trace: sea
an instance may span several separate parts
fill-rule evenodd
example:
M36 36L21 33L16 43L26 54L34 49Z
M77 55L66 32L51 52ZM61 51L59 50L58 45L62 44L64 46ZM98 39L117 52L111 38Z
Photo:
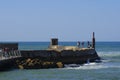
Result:
M82 65L78 65L77 67L71 67L69 66L64 68L60 68L42 69L18 69L7 71L0 72L0 80L120 80L120 42L96 42L96 50L98 54L101 58L101 61L103 62L97 63L86 63ZM49 42L19 42L19 49L22 50L43 50L48 48L50 44ZM76 46L76 42L61 42L58 44L65 46Z

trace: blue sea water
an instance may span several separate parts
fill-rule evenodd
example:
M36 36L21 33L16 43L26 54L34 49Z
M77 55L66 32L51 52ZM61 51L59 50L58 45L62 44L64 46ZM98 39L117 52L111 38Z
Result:
M98 54L102 59L102 62L100 63L95 63L85 64L81 66L72 68L72 67L59 68L51 69L41 69L23 70L18 70L20 69L10 71L2 72L0 72L0 80L120 80L120 48L120 42L96 42L96 50ZM43 49L47 49L50 43L48 42L19 42L19 49L22 50L30 50L37 49L35 50ZM76 42L61 42L58 44L63 45L71 45L76 46Z

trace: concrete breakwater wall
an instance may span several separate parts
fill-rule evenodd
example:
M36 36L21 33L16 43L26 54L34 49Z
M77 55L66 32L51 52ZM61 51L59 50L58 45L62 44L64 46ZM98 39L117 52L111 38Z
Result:
M81 64L85 63L89 60L91 62L96 62L94 61L100 59L97 54L95 50L93 49L88 49L86 50L79 50L75 51L71 50L64 50L60 52L53 50L41 50L25 51L21 51L21 55L23 59L20 59L16 61L17 67L23 69L35 69L50 68L60 68L64 67L64 64Z
M22 57L18 57L9 59L0 60L0 71L4 71L14 69L18 69L18 65L16 63L17 60L23 60Z
M93 62L99 59L100 59L95 50L96 49L90 48L82 48L72 47L68 47L70 48L69 50L67 46L67 50L63 50L65 49L59 51L59 49L56 49L52 50L54 49L42 50L25 50L19 51L17 50L16 54L14 53L14 55L9 53L14 52L14 51L13 50L7 51L2 51L1 53L2 57L1 55L0 66L0 71L8 70L13 69L19 69L17 68L24 69L35 69L52 68L60 68L64 67L64 64L81 64L86 63L89 59L89 62ZM4 56L5 55L7 56Z
M32 50L26 51L20 51L21 55L20 57L9 58L4 60L0 60L0 71L15 69L37 69L52 68L63 68L64 66L64 64L81 64L85 63L89 60L91 62L96 61L94 60L100 59L97 54L95 50L93 49L86 49L84 50L75 50L77 51L69 50L64 50L60 52L59 51L51 50L36 50L30 51Z
M21 56L25 58L36 58L36 57L42 60L55 61L60 61L66 64L69 63L74 63L72 62L77 63L78 61L78 63L82 61L87 61L88 59L92 61L95 59L99 59L99 58L95 50L93 49L87 49L85 50L75 50L77 51L69 50L64 50L60 52L53 50L40 50L26 51L21 51Z

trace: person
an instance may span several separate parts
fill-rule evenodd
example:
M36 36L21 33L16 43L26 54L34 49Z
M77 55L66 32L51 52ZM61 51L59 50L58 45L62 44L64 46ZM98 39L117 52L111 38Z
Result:
M84 42L82 42L82 47L84 47Z
M90 48L90 42L88 40L88 48Z
M78 41L77 44L78 47L80 47L80 41Z

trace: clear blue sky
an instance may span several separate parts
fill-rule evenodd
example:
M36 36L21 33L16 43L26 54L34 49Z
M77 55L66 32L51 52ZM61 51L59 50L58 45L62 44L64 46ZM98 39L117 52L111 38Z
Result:
M93 30L96 34L96 40L99 41L120 41L120 34L119 36L120 30L120 0L0 0L0 41L49 41L51 37L52 38L55 38L53 37L59 38L60 41L86 41L91 40Z

